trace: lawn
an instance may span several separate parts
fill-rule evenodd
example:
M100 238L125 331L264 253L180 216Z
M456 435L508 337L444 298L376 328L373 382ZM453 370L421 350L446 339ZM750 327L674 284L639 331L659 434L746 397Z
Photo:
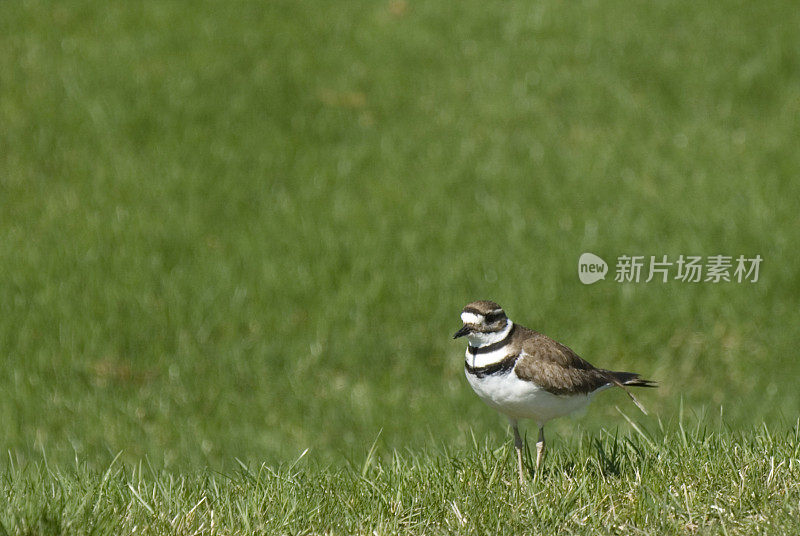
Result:
M659 423L650 433L637 425L635 434L603 434L573 438L550 456L547 469L522 488L517 481L512 445L478 441L457 453L450 451L395 452L384 460L377 460L372 449L359 459L340 466L321 466L301 456L280 465L246 464L227 474L204 470L178 475L161 471L146 463L125 467L114 461L103 471L93 471L80 464L54 470L42 465L10 469L0 481L0 490L8 499L0 509L0 520L20 534L304 534L714 534L725 535L796 534L800 515L800 422L787 434L772 434L766 428L739 433L721 429L706 421L681 419L672 434Z
M376 503L383 492L412 493L420 475L435 472L439 495L418 498L440 508L421 514L447 531L441 497L501 501L514 523L578 530L584 515L599 524L614 504L614 522L656 532L692 525L748 533L756 509L797 516L797 453L800 199L800 13L793 2L696 2L351 1L108 2L32 0L0 4L0 353L0 410L3 489L12 503L44 516L60 492L74 512L100 497L98 512L130 512L129 531L145 510L126 483L152 490L168 482L184 482L180 508L211 493L210 474L228 495L243 487L255 505L281 482L316 482L301 506L339 487L343 498L378 488L336 526L332 511L289 518L283 532L402 530ZM508 449L506 422L477 399L463 378L463 342L450 339L465 303L493 298L518 322L560 340L597 366L640 372L661 386L640 395L651 416L637 416L623 393L604 392L585 415L552 423L554 468L532 493L541 502L577 485L575 508L546 519L522 508L516 491L496 478L480 498L481 466ZM720 255L763 257L758 282L617 282L612 278L618 256ZM700 482L704 465L720 470L717 489L695 489L704 517L737 492L737 481L769 473L756 436L776 438L775 471L754 502L709 517L664 519L682 470ZM609 481L606 470L585 469L571 482L568 468L602 463L593 439L609 442L609 434L631 439L639 449ZM578 280L577 261L587 251L609 263L610 276L588 287ZM713 442L679 443L681 412L714 427ZM268 532L279 527L253 513L218 518L227 531L246 530L245 519ZM643 482L639 465L657 467L642 507L624 491ZM462 514L486 528L500 519L472 501L458 506ZM374 443L375 473L364 488L357 466ZM50 534L81 516L56 520L28 533ZM618 408L656 438L645 443ZM0 512L8 533L15 533L13 509ZM265 479L253 487L237 460ZM691 467L669 465L692 447ZM291 502L298 488L286 488L278 495ZM99 486L108 470L109 500Z

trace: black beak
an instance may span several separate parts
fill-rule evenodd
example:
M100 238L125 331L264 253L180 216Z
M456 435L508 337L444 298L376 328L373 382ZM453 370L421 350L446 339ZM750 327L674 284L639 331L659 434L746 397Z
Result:
M454 339L464 336L470 333L472 329L469 325L466 324L460 328L453 336Z

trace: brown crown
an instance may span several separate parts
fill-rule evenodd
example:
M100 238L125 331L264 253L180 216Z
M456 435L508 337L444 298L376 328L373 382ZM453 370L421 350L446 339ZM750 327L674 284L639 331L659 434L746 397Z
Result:
M496 302L485 300L478 301L475 301L468 304L464 307L463 312L473 313L483 315L487 315L491 313L499 313L505 315L504 311Z

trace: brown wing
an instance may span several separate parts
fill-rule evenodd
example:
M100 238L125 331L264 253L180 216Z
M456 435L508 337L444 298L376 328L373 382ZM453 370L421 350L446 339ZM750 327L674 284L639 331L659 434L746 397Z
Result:
M604 370L596 368L573 352L570 348L546 336L528 329L528 335L522 344L523 357L518 360L515 370L516 375L521 379L531 381L540 386L548 392L559 395L568 394L587 394L612 381Z

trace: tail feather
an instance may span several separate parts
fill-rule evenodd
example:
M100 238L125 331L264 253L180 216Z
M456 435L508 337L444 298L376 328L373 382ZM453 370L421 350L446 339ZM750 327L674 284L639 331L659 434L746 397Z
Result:
M618 382L625 386L640 387L658 387L657 382L650 380L643 379L638 373L624 372L607 371L610 376L615 379L614 384Z
M639 374L628 372L605 371L613 384L623 389L642 412L646 415L649 413L639 401L626 387L657 387L657 382L641 378Z

